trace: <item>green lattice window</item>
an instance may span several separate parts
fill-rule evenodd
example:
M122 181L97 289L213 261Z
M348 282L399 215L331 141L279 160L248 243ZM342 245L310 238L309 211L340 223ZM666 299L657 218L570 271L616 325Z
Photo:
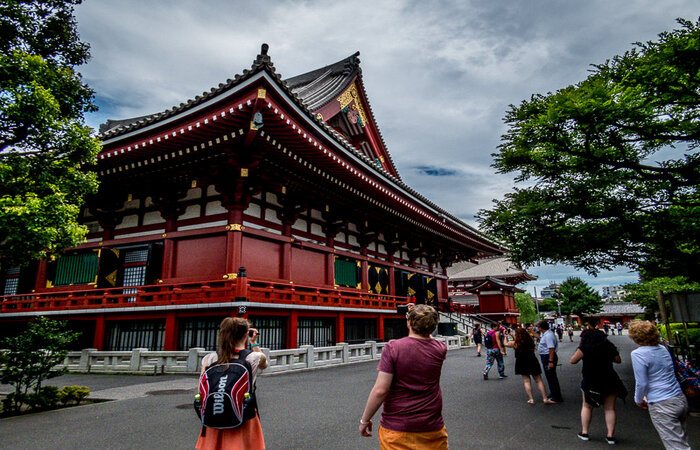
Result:
M358 287L358 283L360 282L358 275L358 262L354 260L338 257L335 258L335 284L339 286L354 287Z
M92 251L87 253L83 253L61 256L56 263L56 269L53 286L63 286L73 284L86 284L95 282L98 268L99 261L98 252Z

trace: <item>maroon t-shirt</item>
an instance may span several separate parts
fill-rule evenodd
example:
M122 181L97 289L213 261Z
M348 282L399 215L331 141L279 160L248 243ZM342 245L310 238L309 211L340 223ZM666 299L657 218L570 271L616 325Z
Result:
M377 370L394 375L390 391L384 402L380 425L389 430L404 432L425 432L441 430L444 425L442 414L442 398L439 384L442 366L446 356L447 349L445 343L432 339L404 338L388 342L382 352Z

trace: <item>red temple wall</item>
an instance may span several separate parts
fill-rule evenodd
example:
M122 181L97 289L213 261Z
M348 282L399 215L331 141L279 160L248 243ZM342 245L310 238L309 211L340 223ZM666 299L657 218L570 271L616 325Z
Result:
M296 283L322 285L326 283L326 256L324 253L292 247L291 279Z
M243 239L241 260L242 266L246 268L248 276L257 279L281 279L281 245L278 243L254 237L244 236Z
M225 236L210 236L190 239L185 239L176 241L175 246L175 252L173 276L179 280L196 280L219 279L225 272L226 250L226 240Z

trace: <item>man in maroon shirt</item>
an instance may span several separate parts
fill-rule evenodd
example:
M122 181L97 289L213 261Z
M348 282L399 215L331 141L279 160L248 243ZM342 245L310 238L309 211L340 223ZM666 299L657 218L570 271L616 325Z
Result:
M405 444L411 442L419 448L448 449L447 434L442 416L442 398L439 384L442 366L446 356L446 344L431 338L438 322L438 313L431 307L424 304L411 307L407 315L408 337L388 342L384 348L378 367L378 375L361 418L359 429L362 436L372 436L372 417L383 403L384 406L379 426L379 437L382 448L391 448L400 443Z

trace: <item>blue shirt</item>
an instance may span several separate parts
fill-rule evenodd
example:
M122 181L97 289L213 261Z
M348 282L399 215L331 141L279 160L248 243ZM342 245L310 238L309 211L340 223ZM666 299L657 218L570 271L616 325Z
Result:
M538 348L538 354L543 355L549 354L549 349L554 348L556 353L558 346L558 340L552 330L548 330L541 336Z
M661 345L655 346L641 346L631 352L631 356L636 383L635 390L635 403L641 403L645 396L648 403L654 403L666 400L681 395L682 391L678 382L675 376L673 364L669 351Z

